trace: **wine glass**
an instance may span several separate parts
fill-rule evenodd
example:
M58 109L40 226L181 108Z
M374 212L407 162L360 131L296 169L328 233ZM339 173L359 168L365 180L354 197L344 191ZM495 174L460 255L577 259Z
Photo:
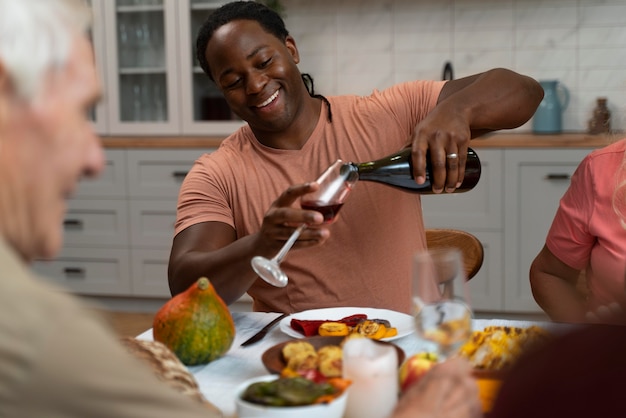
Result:
M472 312L469 305L468 288L463 266L462 253L454 247L421 251L415 254L413 269L412 294L416 331L422 338L435 343L441 360L445 359L455 352L471 337L472 329Z
M320 185L317 191L303 195L300 199L300 204L303 209L319 211L324 217L324 223L331 223L343 205L346 198L358 179L358 175L349 165L341 160L338 160L328 167L316 181ZM277 254L271 259L256 255L251 262L252 267L257 274L267 282L277 287L285 287L288 282L288 276L280 269L280 263L306 227L306 224L301 224L292 234Z

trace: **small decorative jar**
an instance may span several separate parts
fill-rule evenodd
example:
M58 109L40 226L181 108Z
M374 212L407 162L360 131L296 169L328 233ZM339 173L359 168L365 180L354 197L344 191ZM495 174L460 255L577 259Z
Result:
M599 97L597 100L597 104L594 110L591 118L588 123L588 133L593 134L610 133L610 119L611 115L610 111L607 106L607 98L603 97Z

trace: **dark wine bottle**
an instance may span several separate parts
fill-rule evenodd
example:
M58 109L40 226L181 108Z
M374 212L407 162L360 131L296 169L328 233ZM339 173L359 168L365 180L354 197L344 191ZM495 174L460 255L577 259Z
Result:
M360 181L370 181L377 182L396 187L405 191L423 194L433 194L431 180L433 176L430 158L430 154L427 152L426 160L427 164L426 171L426 178L424 184L418 184L414 181L410 147L406 148L398 152L374 161L358 163L349 163L352 170L356 170ZM465 175L461 186L455 189L454 193L466 192L474 188L480 179L481 171L481 164L478 156L473 149L468 148L465 170Z

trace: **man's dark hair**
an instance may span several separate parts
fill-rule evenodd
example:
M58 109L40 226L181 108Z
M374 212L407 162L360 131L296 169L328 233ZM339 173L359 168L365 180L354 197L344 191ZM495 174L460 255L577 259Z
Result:
M196 42L196 56L201 67L210 79L214 81L211 74L209 62L206 58L206 48L215 31L224 25L236 20L250 20L258 22L264 30L273 35L284 43L289 33L282 18L278 13L266 6L256 1L235 1L226 4L215 10L207 19L199 29ZM332 123L332 114L329 101L323 96L315 93L313 79L309 74L302 74L302 78L307 90L311 96L322 100L328 106L328 120Z
M196 42L196 56L203 71L213 80L205 53L208 43L216 30L222 26L234 20L252 20L257 22L262 26L264 30L273 35L284 42L289 34L280 15L268 7L256 1L235 1L224 5L214 11L206 20L199 30Z

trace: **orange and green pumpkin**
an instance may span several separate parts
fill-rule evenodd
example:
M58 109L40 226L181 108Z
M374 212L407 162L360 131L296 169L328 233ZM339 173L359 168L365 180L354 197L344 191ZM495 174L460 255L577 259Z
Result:
M230 348L234 339L235 331L234 323L229 309L216 292L208 279L204 277L199 279L184 292L177 295L164 304L155 315L153 323L153 338L170 348L184 364L189 366L209 363L225 354Z

